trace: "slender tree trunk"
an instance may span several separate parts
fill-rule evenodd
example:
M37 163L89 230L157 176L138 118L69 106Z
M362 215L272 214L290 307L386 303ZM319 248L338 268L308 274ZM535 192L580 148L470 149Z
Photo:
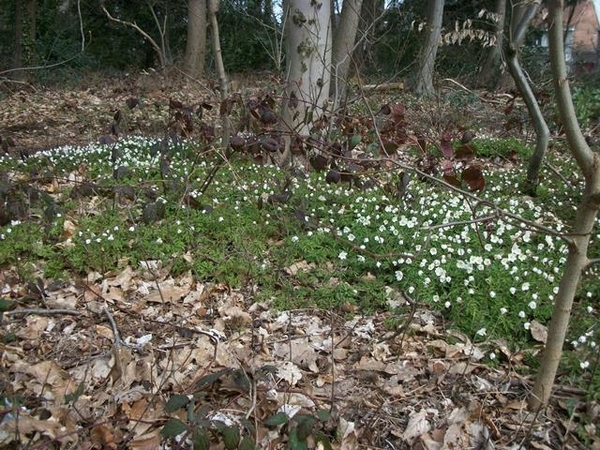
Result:
M433 95L435 92L433 85L433 78L435 67L435 62L440 39L444 6L444 0L428 0L427 15L426 19L427 27L427 32L425 41L422 47L414 74L411 81L411 89L418 95L422 95L426 96Z
M220 43L219 27L217 18L217 14L219 10L220 4L220 0L208 0L208 12L210 19L212 34L213 50L217 72L219 79L221 102L222 139L221 144L226 155L229 145L231 129L229 116L227 110L223 105L227 100L229 95L229 83L227 75L225 71Z
M187 37L184 61L184 71L193 77L199 77L203 75L205 62L206 50L206 0L188 0L188 16Z
M172 16L170 12L170 4L171 6L170 0L165 0L165 13L166 17L164 23L164 32L165 54L166 59L171 65L173 62L173 55L171 47L171 28L173 20Z
M36 25L36 4L35 0L29 0L25 1L17 0L15 4L14 46L13 57L13 68L17 69L35 64L35 47ZM27 72L23 70L17 70L13 72L13 77L18 80L23 81L27 78Z
M13 66L16 69L23 67L23 6L22 1L16 0L15 5L15 13L14 36ZM24 71L18 70L13 73L13 77L18 80L22 80L24 76Z
M376 38L376 29L375 25L384 12L385 5L383 0L363 0L360 16L360 21L358 29L358 38L362 43L353 53L353 58L357 67L359 72L364 67L369 65L371 60L371 44L375 42Z
M36 47L35 49L36 41L37 19L37 4L36 0L26 0L26 18L27 22L26 33L26 44L28 53L26 58L28 59L27 64L36 65Z
M587 254L597 215L600 208L600 154L591 150L581 132L576 117L568 80L564 53L563 20L564 0L551 0L549 4L549 37L552 74L559 112L565 131L570 151L577 163L585 179L583 198L578 208L572 230L568 256L555 303L552 318L548 328L548 338L529 403L530 409L535 410L548 403L551 396L553 386L560 360L572 309L573 301L582 272L587 268L589 261Z
M347 80L350 70L355 42L359 24L361 11L363 0L344 0L340 20L334 34L332 52L332 88L334 92L336 101L344 101L347 88Z
M499 82L502 54L502 50L504 39L504 30L506 19L506 0L497 0L495 12L494 35L496 40L495 45L491 48L483 62L478 84L482 87L486 87L489 89L493 89L497 87Z
M535 195L539 181L539 174L545 153L547 149L550 137L550 132L535 96L530 86L527 78L519 62L519 51L524 41L527 30L540 5L538 0L530 3L515 5L511 18L509 38L504 47L504 53L508 69L518 90L526 103L536 134L536 144L534 152L529 161L524 189L527 194Z
M334 36L334 42L335 40L335 36L336 36L340 18L339 4L337 0L330 0L331 16L331 24L332 36ZM335 45L335 43L332 44Z
M160 39L161 68L171 64L172 62L170 49L168 45L169 44L168 15L168 1L165 8L162 21L156 11L154 2L148 0L147 5L155 22L156 27L159 33Z

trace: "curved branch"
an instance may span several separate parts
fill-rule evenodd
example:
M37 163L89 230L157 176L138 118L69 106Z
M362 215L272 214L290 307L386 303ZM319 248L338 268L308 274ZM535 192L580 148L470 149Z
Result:
M152 37L138 26L136 23L122 20L117 18L113 17L103 4L101 7L104 12L110 20L116 23L130 27L134 29L140 33L151 45L158 55L161 67L163 69L166 65L165 56L162 51L160 47Z
M552 74L555 81L556 99L569 146L586 180L592 177L595 170L594 163L594 152L591 150L584 137L579 126L573 103L570 89L567 77L567 69L564 54L564 40L562 23L556 23L557 20L563 21L563 13L561 9L553 17L550 24L549 33L550 42L554 43L556 51L551 50L550 54ZM561 6L553 6L556 8L561 8L563 2L559 2Z
M0 76L19 71L30 71L48 69L60 66L68 63L73 60L79 56L84 52L86 43L85 38L84 30L80 4L80 0L78 0L77 5L79 22L81 38L81 51L73 56L67 59L53 64L36 66L20 67L5 70L0 72ZM14 83L27 84L27 83L16 81L18 80L10 80Z

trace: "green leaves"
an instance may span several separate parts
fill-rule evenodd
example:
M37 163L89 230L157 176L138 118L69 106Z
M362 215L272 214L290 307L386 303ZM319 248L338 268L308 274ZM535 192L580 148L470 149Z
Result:
M188 430L187 425L180 420L175 418L170 418L165 424L161 430L160 433L163 437L168 438L173 438Z
M186 395L180 394L176 394L169 399L165 406L165 412L174 412L181 408L185 407L190 401L190 398Z
M306 440L312 433L314 425L316 421L314 417L309 415L298 415L294 417L298 424L297 429L298 438L302 440Z
M351 136L348 141L348 149L351 150L357 146L361 141L361 135L359 134L355 134Z
M294 428L290 430L289 439L288 445L291 450L305 450L308 448L307 444L306 439L301 437L298 428Z
M205 376L200 379L195 385L196 389L200 390L203 387L211 384L218 380L225 375L231 372L231 369L223 369Z
M77 401L78 398L83 394L84 390L84 385L83 381L81 382L80 382L78 386L74 392L65 395L65 404L69 404L69 403Z
M15 303L14 301L2 298L0 298L0 313L3 312L11 310L14 307Z
M193 449L196 450L206 450L210 449L211 439L210 441L210 436L207 430L201 427L197 427L194 431L192 435Z
M240 442L240 432L237 427L227 426L222 429L221 432L223 439L223 444L227 450L232 450L237 449Z
M279 412L274 415L268 418L264 422L266 426L271 427L276 427L280 425L282 425L288 422L289 418L287 414L283 412Z

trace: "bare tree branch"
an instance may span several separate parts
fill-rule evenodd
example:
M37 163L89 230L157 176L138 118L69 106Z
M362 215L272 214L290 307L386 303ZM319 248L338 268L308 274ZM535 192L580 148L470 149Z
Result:
M81 43L81 48L80 52L69 58L65 60L55 63L48 65L21 67L14 68L5 70L0 72L0 76L2 76L11 73L22 71L31 71L47 69L54 68L59 66L64 65L72 61L78 57L84 52L86 43L81 10L80 0L78 0L77 4L79 24L80 25ZM11 82L22 84L28 84L21 81L15 80L11 80Z
M158 55L160 63L161 68L164 68L166 65L165 56L162 51L160 47L152 37L142 29L134 22L125 21L117 18L113 17L103 4L102 9L109 19L110 20L116 23L130 27L134 29L140 33L151 45L154 49Z
M161 51L165 61L166 61L167 57L167 52L165 39L167 23L167 15L165 15L162 26L161 25L157 15L152 4L148 1L148 6L150 10L160 35L161 43Z

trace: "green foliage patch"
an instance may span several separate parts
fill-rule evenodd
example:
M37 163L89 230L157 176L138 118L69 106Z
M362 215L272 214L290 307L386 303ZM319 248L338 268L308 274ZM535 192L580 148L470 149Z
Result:
M241 287L251 283L257 287L257 300L267 300L280 309L315 307L345 311L371 312L402 307L399 292L437 313L478 342L504 338L513 349L532 346L531 326L549 322L568 247L558 234L569 232L565 220L579 199L582 180L576 178L566 185L563 178L572 176L572 167L558 155L548 155L552 168L543 169L543 193L534 199L518 193L525 168L522 164L492 164L484 170L487 184L479 202L451 191L427 179L410 174L405 196L398 197L392 189L403 175L396 170L370 173L379 181L366 189L354 183L326 183L324 173L314 172L305 178L274 167L257 165L238 154L226 161L211 153L203 153L190 141L168 147L171 178L167 186L161 175L155 140L127 138L112 146L65 147L35 154L25 161L4 155L0 160L1 172L44 187L38 181L41 168L52 168L55 179L55 214L44 214L44 202L32 203L26 218L7 223L0 230L0 267L19 267L25 279L41 266L48 278L64 278L73 273L104 272L157 260L175 274L191 271L197 279ZM577 298L568 354L575 372L585 372L596 356L597 304L600 287L595 267L587 272ZM473 144L479 154L491 158L513 152L525 155L529 148L518 141L476 139ZM557 231L556 235L547 234L503 214L503 210ZM115 180L113 166L127 166L128 176ZM148 204L154 204L160 214L146 218ZM216 175L203 191L205 180L216 169ZM96 186L88 193L81 187L87 182ZM487 356L491 361L501 356L491 350ZM84 162L87 171L85 181L80 175ZM598 256L597 242L593 242L592 255ZM129 196L122 195L125 186L132 188Z

